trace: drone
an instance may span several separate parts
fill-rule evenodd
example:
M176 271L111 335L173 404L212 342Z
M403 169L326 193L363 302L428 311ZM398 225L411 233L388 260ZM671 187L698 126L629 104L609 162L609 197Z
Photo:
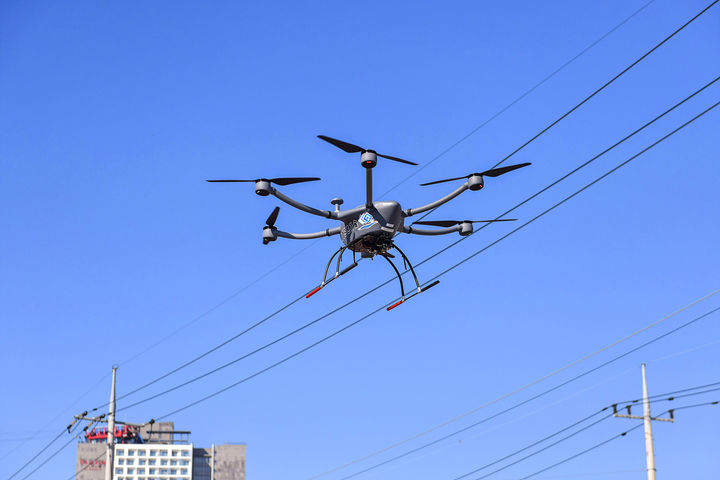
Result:
M310 298L334 280L347 273L358 265L357 255L363 258L382 257L391 265L400 283L401 296L399 301L387 307L388 312L417 295L438 284L439 280L421 287L414 269L409 259L393 240L401 233L417 235L443 235L457 232L462 236L473 234L473 224L512 221L517 219L473 220L439 220L417 221L410 225L405 225L405 219L436 208L452 200L467 190L478 191L484 187L484 176L493 178L531 164L524 163L491 169L478 173L420 184L426 186L449 182L465 180L458 188L441 198L418 208L403 209L397 201L373 201L373 170L381 158L417 167L416 163L322 135L317 137L348 153L360 153L361 166L365 169L366 189L366 204L345 210L339 209L343 202L342 198L333 198L331 202L335 210L322 210L311 207L289 197L278 190L272 185L285 186L300 183L321 180L316 177L292 177L248 179L228 179L208 180L206 182L255 183L255 194L262 196L273 196L285 203L306 213L341 222L340 226L313 233L291 233L279 230L275 225L281 207L276 207L270 214L262 231L262 238L264 246L280 238L295 239L312 239L339 235L343 245L331 257L326 266L322 282L307 294L305 298ZM394 256L390 250L396 250L403 260L404 266L411 272L415 285L415 291L407 296L401 273L392 260ZM342 256L348 249L352 252L353 262L341 270ZM328 278L328 271L337 256L334 275ZM425 225L441 228L428 229L418 228L414 225Z

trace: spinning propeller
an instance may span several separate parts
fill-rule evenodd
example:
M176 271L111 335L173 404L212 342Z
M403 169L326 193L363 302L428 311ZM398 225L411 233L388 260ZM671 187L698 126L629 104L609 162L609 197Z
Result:
M517 169L531 165L531 163L523 163L519 164L496 168L491 169L480 173L472 173L468 175L464 176L446 179L420 184L421 186L425 186L447 182L469 178L473 176L481 176L496 177Z
M378 153L374 150L368 149L333 138L323 135L318 135L319 138L339 148L348 153L360 153L371 152L380 157L399 162L411 165L418 165L417 163L411 162L400 158Z
M263 178L257 179L228 179L206 180L208 182L238 183L239 182L256 183L260 181L265 181L279 185L284 186L293 184L298 183L321 180L317 177L281 177L279 178L267 179Z
M413 225L426 225L442 227L449 227L460 224L467 223L487 223L496 222L511 221L515 221L518 219L496 219L494 220L463 220L459 221L451 220L419 221L414 222Z

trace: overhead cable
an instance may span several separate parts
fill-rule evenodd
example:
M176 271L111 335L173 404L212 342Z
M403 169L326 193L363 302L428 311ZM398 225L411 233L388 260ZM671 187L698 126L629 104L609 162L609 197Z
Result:
M450 267L434 277L431 281L433 281L449 272L516 232L535 221L569 200L596 183L600 181L671 136L710 111L717 106L720 102L718 102L664 136L647 147L578 190L552 206L519 227ZM186 409L220 394L285 362L326 341L360 322L389 305L385 304L372 312L351 323L316 342L251 375L229 386L217 391L179 409L169 413L160 418L164 418L170 415Z
M509 159L556 125L616 80L643 60L685 28L716 4L719 0L715 0L707 6L693 17L662 40L623 70L578 103L565 113L556 119L528 140L498 162L491 168L495 168ZM438 209L439 205L426 213L417 220L420 221Z
M352 304L389 283L395 279L388 280L321 316L270 342L205 373L199 375L187 381L128 405L122 409L127 409L171 392L195 382L237 363L303 330ZM679 102L674 105L581 165L500 215L496 218L503 217L596 160L668 114L712 85L720 80L720 76L718 76ZM260 325L289 307L305 296L301 295L289 303L232 337L165 374L123 395L118 398L125 398L158 382L196 362ZM436 256L470 237L470 235L461 238L421 261L416 266L420 266ZM527 223L514 230L514 232L524 227ZM92 410L104 407L106 403ZM437 279L439 275L432 279Z
M702 319L720 310L720 306L716 308L642 344L604 362L599 365L574 376L567 380L500 411L496 413L483 418L469 425L444 435L439 438L412 449L342 478L344 480L355 477L430 447L507 413L559 389L584 377L633 353L670 335L693 324Z
M481 124L414 172L390 189L384 195L393 190L408 180L426 166L442 157L458 145L473 135L482 128L553 77L614 32L654 2L656 0L650 0L581 51L558 68ZM309 248L312 244L302 249L258 278L239 289L223 300L169 334L123 362L121 364L127 363L149 351L191 325L224 305L241 293L296 257ZM124 395L124 397L150 386L146 384ZM174 370L154 380L159 380L178 371ZM228 344L224 342L209 353ZM93 409L94 411L107 405L107 403ZM189 362L193 363L203 357L199 357ZM238 336L229 339L233 341Z

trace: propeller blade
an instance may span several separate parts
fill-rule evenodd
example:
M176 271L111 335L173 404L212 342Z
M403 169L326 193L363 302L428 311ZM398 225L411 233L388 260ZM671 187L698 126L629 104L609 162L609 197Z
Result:
M437 221L418 221L413 223L413 225L425 225L443 227L450 227L457 224L462 223L458 221L443 220L439 220Z
M480 175L492 177L496 177L514 170L525 167L531 165L531 163L524 163L520 164L514 165L504 167L496 168L480 173Z
M413 223L413 225L417 224L422 225L426 225L444 227L451 227L451 226L463 223L487 223L509 221L515 221L518 219L495 219L493 220L465 220L461 221L447 220L425 221L418 221Z
M349 153L362 153L366 151L372 151L356 145L336 139L323 135L318 135L318 139L319 138ZM382 154L373 151L379 157L380 157L407 164L416 166L419 164L412 162L396 157Z
M218 179L216 180L205 180L208 182L255 182L258 180L247 180L227 179Z
M478 175L492 177L496 177L514 170L525 167L531 165L531 163L523 163L509 166L496 168L485 171L481 173L473 173L469 175L447 179L441 180L420 184L420 186L425 186L468 178L474 175Z
M419 164L409 161L400 158L382 154L377 153L377 156L395 161L411 165L417 166Z
M255 179L251 180L241 179L228 179L208 180L205 181L209 182L233 182L231 183L242 182L253 183L261 180L265 180L275 184L283 186L303 182L316 181L321 179L317 177L279 177L281 178L265 179Z
M287 178L276 178L270 179L270 182L274 183L281 186L291 185L292 184L313 181L317 181L321 179L317 177L289 177Z
M266 225L272 228L277 220L280 208L281 207L275 207L266 221Z
M336 139L323 135L318 135L318 139L319 138L343 150L348 153L356 153L365 151L365 149L361 147Z
M420 186L426 186L436 184L453 181L468 178L468 176L461 176L463 177L458 177L440 180L426 183L420 184Z

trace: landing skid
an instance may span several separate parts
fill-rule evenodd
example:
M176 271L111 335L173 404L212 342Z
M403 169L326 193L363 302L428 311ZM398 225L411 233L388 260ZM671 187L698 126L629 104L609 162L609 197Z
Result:
M394 248L401 255L404 265L411 273L416 286L416 292L406 296L402 275L391 259L396 257L387 252L379 253L391 266L396 274L400 285L401 293L401 299L385 310L389 311L417 295L431 288L439 283L439 279L423 287L420 286L417 276L411 263L408 258L400 248L393 244L390 248ZM305 298L309 298L318 292L328 284L359 265L353 250L353 263L340 271L342 256L349 246L344 246L337 250L331 257L327 264L321 284L305 295ZM336 255L337 257L335 272L334 276L328 278L328 273Z

